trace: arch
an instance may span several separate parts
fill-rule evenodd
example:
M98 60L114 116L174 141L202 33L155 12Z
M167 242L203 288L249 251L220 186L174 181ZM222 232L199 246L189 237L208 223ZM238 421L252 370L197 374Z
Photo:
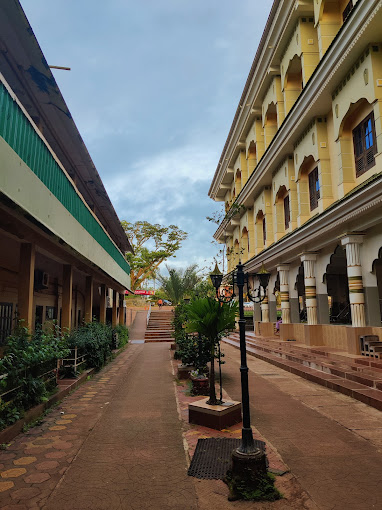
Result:
M275 203L276 205L279 201L284 199L289 190L287 189L285 185L281 185L278 190L275 196Z
M346 253L344 249L340 244L335 249L326 268L326 271L324 277L327 287L330 323L339 324L351 324L351 316L347 270L347 264Z
M313 154L304 157L303 161L302 162L298 168L298 174L297 179L300 180L302 176L307 175L318 163L315 159Z
M249 233L247 227L244 226L241 233L241 249L243 257L243 260L247 261L249 257Z
M360 115L360 112L368 112L372 110L372 104L365 97L361 97L354 103L349 103L346 110L343 114L339 119L339 123L338 132L336 138L346 135L350 136L355 123L357 123L356 117Z
M302 64L301 55L295 53L289 61L287 69L285 71L285 75L283 83L283 87L284 91L290 89L295 89L299 88L301 93L303 85L303 79Z

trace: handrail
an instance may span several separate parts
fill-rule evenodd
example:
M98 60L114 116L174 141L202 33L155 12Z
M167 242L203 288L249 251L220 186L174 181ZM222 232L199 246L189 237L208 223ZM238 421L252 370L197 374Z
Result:
M348 318L350 311L350 305L349 303L336 315L331 315L330 320L331 322L335 322L341 319Z
M150 319L151 311L151 303L150 301L148 313L147 314L146 325L148 325Z

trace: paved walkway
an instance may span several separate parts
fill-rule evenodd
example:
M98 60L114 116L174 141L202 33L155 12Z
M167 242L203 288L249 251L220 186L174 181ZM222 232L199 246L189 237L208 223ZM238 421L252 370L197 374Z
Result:
M132 344L103 370L68 397L44 419L43 423L18 436L6 450L0 452L0 509L5 510L197 510L225 509L288 510L361 510L382 509L382 492L379 487L382 474L382 416L381 412L256 359L249 357L252 423L277 450L292 472L277 479L287 499L271 503L227 502L227 487L221 481L202 481L187 476L187 461L182 440L200 432L184 426L179 419L178 411L183 405L175 400L174 379L171 369L169 344L163 343ZM239 352L225 345L224 386L230 398L240 400ZM132 340L143 340L146 313L139 313L131 331Z
M381 488L382 472L382 413L349 397L324 388L260 360L248 357L250 384L251 421L264 437L271 442L302 486L321 510L361 510L382 509L382 492ZM240 400L239 351L230 346L223 345L226 363L223 367L224 379L223 386L233 399Z

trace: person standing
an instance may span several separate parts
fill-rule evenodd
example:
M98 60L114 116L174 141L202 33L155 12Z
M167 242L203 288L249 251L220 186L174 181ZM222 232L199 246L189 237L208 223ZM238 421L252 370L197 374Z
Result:
M163 300L161 299L159 299L157 303L158 303L158 307L161 308L163 304Z

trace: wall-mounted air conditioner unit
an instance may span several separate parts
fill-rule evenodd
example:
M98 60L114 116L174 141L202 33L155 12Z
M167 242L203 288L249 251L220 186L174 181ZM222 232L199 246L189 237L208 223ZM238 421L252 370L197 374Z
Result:
M40 270L36 269L34 272L34 289L37 291L44 289L48 289L49 285L49 274Z

